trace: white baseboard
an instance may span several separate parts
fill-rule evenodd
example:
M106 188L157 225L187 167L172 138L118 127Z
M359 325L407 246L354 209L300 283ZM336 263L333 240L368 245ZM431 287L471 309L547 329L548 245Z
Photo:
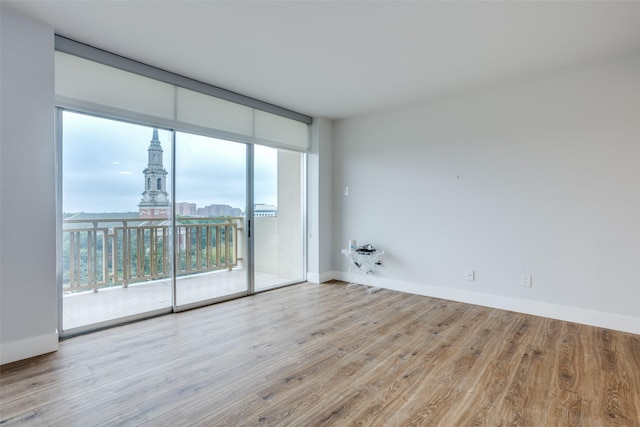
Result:
M57 328L53 333L23 339L15 341L2 343L0 350L0 365L56 351L58 350L58 343L59 338Z
M333 271L329 271L327 272L319 273L315 273L307 272L307 281L313 283L323 283L332 280L334 280L337 272Z
M441 287L412 282L402 281L370 276L365 276L367 284L387 289L467 303L539 316L631 333L640 335L640 318L567 306L503 296L450 288ZM348 273L344 272L335 272L334 278L346 281L350 280Z

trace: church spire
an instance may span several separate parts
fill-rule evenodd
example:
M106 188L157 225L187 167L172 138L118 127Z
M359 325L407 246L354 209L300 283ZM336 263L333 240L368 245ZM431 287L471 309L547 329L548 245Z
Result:
M148 163L147 168L143 171L144 177L144 191L142 194L142 199L139 205L139 215L142 217L158 217L167 218L169 215L169 197L166 188L166 177L168 173L163 166L163 152L158 134L158 129L154 128L148 151Z

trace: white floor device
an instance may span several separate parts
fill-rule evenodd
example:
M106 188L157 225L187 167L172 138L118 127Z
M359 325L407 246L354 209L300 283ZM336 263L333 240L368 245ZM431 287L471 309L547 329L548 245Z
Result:
M347 285L347 289L355 288L362 285L368 293L373 293L379 291L380 288L373 286L369 286L364 283L364 276L375 272L378 266L381 265L382 259L384 255L384 251L380 251L373 248L369 245L356 250L342 249L341 253L346 256L349 261L349 274L351 282Z

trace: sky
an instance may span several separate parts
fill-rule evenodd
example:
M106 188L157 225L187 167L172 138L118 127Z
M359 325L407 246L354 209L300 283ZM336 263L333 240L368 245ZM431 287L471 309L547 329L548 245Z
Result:
M134 212L138 209L145 183L143 171L147 166L149 145L154 128L78 114L66 110L63 115L62 181L63 207L64 213L87 212ZM198 208L213 204L225 204L245 210L246 201L246 146L239 143L177 132L176 137L176 202L196 203ZM277 150L266 147L255 146L254 172L255 176L255 203L261 203L277 205ZM171 131L159 129L158 134L163 150L163 165L171 177ZM171 193L170 177L167 181L167 190Z

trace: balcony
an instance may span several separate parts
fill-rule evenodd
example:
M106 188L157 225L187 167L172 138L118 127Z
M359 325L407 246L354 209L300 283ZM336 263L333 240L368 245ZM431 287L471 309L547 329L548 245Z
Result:
M179 218L175 228L175 255L172 251L172 228L167 220L136 218L73 218L64 220L62 233L63 295L63 330L70 330L116 319L164 309L172 306L171 271L172 260L175 256L177 305L185 305L247 292L247 270L242 255L244 251L244 217ZM278 274L277 268L258 268L255 274L257 289L264 289L293 281L289 275ZM273 230L278 218L258 218L255 225L256 230ZM269 238L257 239L256 254L274 252L267 247Z

